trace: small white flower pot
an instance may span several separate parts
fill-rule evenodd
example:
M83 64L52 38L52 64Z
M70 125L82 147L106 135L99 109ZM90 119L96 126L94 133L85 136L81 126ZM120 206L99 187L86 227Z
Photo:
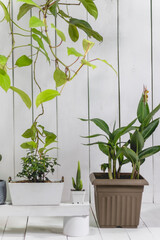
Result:
M85 190L79 191L71 190L72 203L77 204L83 204L85 199L85 192L86 194Z
M12 204L15 205L59 205L61 201L62 194L64 185L64 182L35 183L26 183L10 182L9 185L8 183L11 196Z

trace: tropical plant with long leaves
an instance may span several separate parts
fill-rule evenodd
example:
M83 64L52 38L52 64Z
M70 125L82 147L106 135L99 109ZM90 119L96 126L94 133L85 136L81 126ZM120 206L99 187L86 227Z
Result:
M131 162L132 166L132 171L131 178L139 178L140 168L141 165L145 162L146 158L151 156L160 151L160 146L152 146L148 148L144 149L145 142L154 132L157 128L159 124L159 118L153 119L155 120L152 119L154 115L158 112L160 108L160 104L150 112L148 102L148 91L145 87L138 105L137 112L137 118L140 124L140 125L133 134L131 132L130 134L130 138L129 142L130 144L130 148L126 147L125 145L122 149L123 155L126 157L128 162Z
M104 120L98 118L94 118L89 120L85 119L80 119L83 121L90 121L92 122L104 132L103 134L96 134L84 137L85 138L89 138L102 137L106 140L101 141L97 141L92 143L86 144L85 145L89 146L94 145L98 145L100 151L104 153L107 157L109 162L101 164L101 170L105 172L107 168L108 172L108 175L110 179L117 178L117 175L119 175L120 171L122 165L126 163L126 160L124 160L123 155L120 151L120 142L121 137L130 131L134 129L133 125L136 121L138 119L134 119L131 123L124 127L122 127L115 129L115 125L113 128L113 131L111 132L108 125ZM119 167L117 172L117 170L117 160L119 163ZM128 144L130 143L126 143L124 144Z
M86 119L80 119L86 121L91 121L102 130L106 134L96 134L85 137L86 138L104 137L105 141L99 141L91 143L84 145L98 145L99 149L108 157L108 162L101 165L101 170L104 171L108 170L108 175L110 179L120 178L121 167L125 164L131 163L132 167L131 179L139 178L140 167L145 161L145 159L160 151L160 146L152 146L143 150L144 146L146 140L150 137L157 128L159 124L159 118L152 120L153 116L160 110L160 104L150 112L148 102L148 90L145 88L138 105L137 112L137 118L125 127L121 127L115 130L114 127L112 132L111 132L107 123L101 119L96 118L88 120ZM129 133L130 139L122 143L120 138L127 133ZM133 126L137 119L139 120L140 126ZM117 161L119 165L117 169L117 167Z

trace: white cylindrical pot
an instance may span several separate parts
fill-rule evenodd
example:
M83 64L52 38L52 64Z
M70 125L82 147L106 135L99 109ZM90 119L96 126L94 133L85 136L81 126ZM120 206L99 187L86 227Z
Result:
M85 199L85 190L81 191L79 191L71 190L71 193L72 203L77 204L83 204Z
M9 184L9 188L11 196L12 204L15 205L59 205L61 201L62 194L64 185L64 182L36 183L26 183L10 182Z
M63 226L63 233L68 236L73 237L80 237L85 236L89 234L89 216L76 216L72 217L64 217Z

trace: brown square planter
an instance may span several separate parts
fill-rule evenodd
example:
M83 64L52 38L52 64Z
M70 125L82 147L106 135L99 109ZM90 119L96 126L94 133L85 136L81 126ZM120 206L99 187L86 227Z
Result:
M90 173L90 180L93 186L94 184L95 202L96 211L98 222L100 227L105 228L121 227L126 228L135 228L139 225L139 220L141 207L142 193L143 193L144 185L148 185L148 183L141 175L139 179L129 179L130 174L124 173L126 174L121 174L121 179L114 179L112 180L108 179L108 174L104 173Z

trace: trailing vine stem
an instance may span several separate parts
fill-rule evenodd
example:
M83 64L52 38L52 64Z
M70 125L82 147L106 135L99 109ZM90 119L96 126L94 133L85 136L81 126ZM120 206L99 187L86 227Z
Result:
M34 81L37 86L38 87L40 92L42 92L42 90L36 79L36 63L38 58L39 52L39 50L37 50L36 59L35 57L34 66L34 72L33 70L34 74ZM42 112L39 114L38 115L35 119L34 123L35 122L37 122L38 118L44 114L44 107L42 103L41 104Z
M67 67L55 54L52 48L52 46L50 38L48 32L47 19L46 21L47 17L48 5L49 1L47 1L44 12L43 20L45 27L45 32L48 39L49 45L50 50L55 59L60 63L66 68Z

